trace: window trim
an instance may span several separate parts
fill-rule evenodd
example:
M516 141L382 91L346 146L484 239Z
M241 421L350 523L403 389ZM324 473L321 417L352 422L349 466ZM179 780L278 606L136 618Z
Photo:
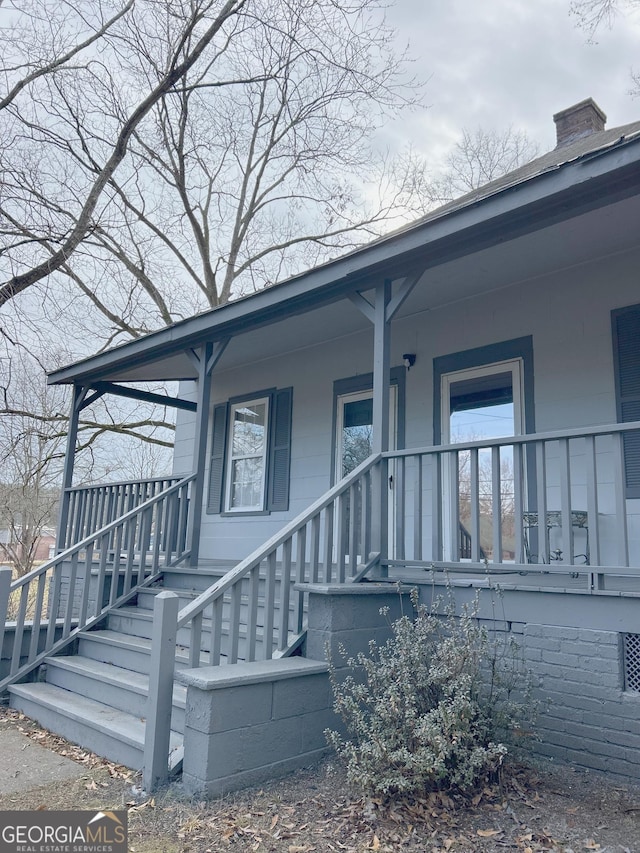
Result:
M617 423L626 423L623 413L623 407L625 403L638 402L632 398L638 396L633 394L623 395L622 390L622 379L620 367L620 356L618 320L626 315L635 314L640 315L640 304L635 304L612 310L611 315L614 385L616 416ZM633 445L637 443L634 433L628 433L623 439L624 473L625 499L640 499L640 483L636 482L629 483L629 462L628 458L631 454ZM638 365L640 371L640 345L637 358Z
M442 444L442 378L445 374L517 359L522 359L523 434L535 433L533 336L526 336L433 358L433 445Z
M512 378L514 417L514 435L521 435L524 431L524 404L523 381L524 367L522 357L466 368L440 374L441 392L441 437L446 435L446 444L458 443L451 438L450 429L451 407L450 403L451 387L456 382L476 376L491 376L509 372Z
M210 420L206 514L233 517L268 515L275 512L285 512L289 511L291 464L293 396L293 386L279 388L274 387L236 396L213 404ZM228 509L228 498L230 491L230 444L232 413L237 405L255 402L264 399L269 400L266 427L265 468L262 507L254 509L248 508Z
M226 472L224 487L223 514L227 515L252 514L264 512L266 508L268 483L268 467L270 452L270 440L272 409L272 395L253 397L245 400L229 401L225 468ZM252 506L245 505L236 507L232 506L233 477L232 479L233 464L236 458L249 458L248 456L240 457L233 457L233 439L234 415L242 406L257 405L265 404L264 435L262 454L262 478L260 500L259 504ZM256 453L250 458L258 458Z
M347 394L373 391L373 373L368 373L335 380L333 384L333 397L331 435L331 468L330 485L334 486L337 482L336 478L337 468L336 460L337 448L337 424L338 398ZM407 369L403 366L391 367L390 374L390 384L396 386L396 436L397 450L405 449L405 412L406 378Z

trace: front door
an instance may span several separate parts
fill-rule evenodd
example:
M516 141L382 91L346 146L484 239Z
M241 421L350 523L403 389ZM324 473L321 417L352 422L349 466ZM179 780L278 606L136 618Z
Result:
M488 440L522 434L524 430L523 407L522 359L518 358L454 372L443 374L441 387L442 441L446 444ZM493 514L496 473L493 469L491 449L480 449L478 480L480 512L480 546L485 559L500 562L504 559L513 559L514 537L515 533L513 453L511 447L503 447L500 458L500 516L502 528L502 554L494 555ZM455 493L452 480L454 473L450 470L445 473L445 498L443 508L445 559L454 560L470 555L464 551L469 535L471 498L470 453L459 454L458 471L458 524L450 496Z
M335 478L336 482L346 476L371 455L373 451L373 396L371 390L366 390L337 396L336 419L336 435ZM389 399L389 450L397 449L397 387L391 384ZM389 504L389 555L394 553L393 539L395 528L394 502L390 493ZM393 462L389 468L389 489L393 487Z

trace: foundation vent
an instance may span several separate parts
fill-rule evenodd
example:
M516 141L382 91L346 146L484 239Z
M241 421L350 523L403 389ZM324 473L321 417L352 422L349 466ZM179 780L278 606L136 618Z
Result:
M623 635L624 657L624 690L635 692L640 692L640 634L629 633Z

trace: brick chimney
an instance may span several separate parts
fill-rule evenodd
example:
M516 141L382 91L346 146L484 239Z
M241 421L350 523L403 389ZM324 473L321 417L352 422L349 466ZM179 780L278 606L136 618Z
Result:
M591 97L553 115L556 126L557 142L556 149L591 134L605 130L606 116Z

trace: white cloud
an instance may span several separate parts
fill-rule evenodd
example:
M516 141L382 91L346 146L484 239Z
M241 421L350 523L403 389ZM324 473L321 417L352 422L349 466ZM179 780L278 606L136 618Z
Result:
M395 0L386 17L398 30L399 45L409 40L417 74L429 80L425 94L430 109L389 125L382 136L393 147L407 141L435 162L443 157L464 127L504 129L510 125L526 131L546 149L556 144L552 114L591 95L608 116L608 128L640 119L640 101L631 98L631 67L640 67L640 15L618 19L613 29L599 31L597 44L589 44L586 36L569 13L569 0L446 0Z

